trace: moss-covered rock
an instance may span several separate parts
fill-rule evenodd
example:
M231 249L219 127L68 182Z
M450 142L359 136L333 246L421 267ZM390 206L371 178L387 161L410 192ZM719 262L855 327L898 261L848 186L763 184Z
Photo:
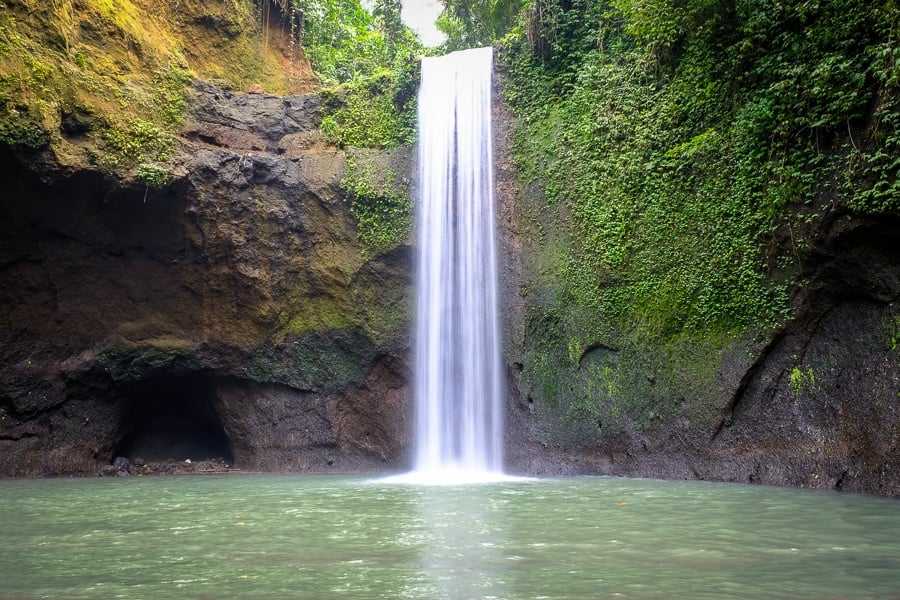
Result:
M28 0L14 0L0 5L0 144L49 151L55 163L75 167L98 165L125 177L144 174L141 178L151 184L146 175L151 167L168 161L185 116L188 83L194 76L239 89L258 88L281 93L308 91L318 84L309 67L279 28L264 33L251 0L220 0L216 2L150 2L139 0L41 3Z
M0 331L4 358L0 367L0 403L5 415L0 472L8 475L95 470L143 438L176 439L145 428L182 403L198 438L213 434L231 446L233 457L247 468L384 468L400 462L405 438L398 433L379 435L384 417L402 421L407 408L406 367L411 296L409 248L405 240L374 254L362 239L341 183L348 159L343 151L320 144L302 146L287 141L315 133L321 118L318 97L241 94L198 83L191 86L183 136L173 148L166 180L127 185L98 168L40 170L49 163L6 150L0 168L11 183L3 199L1 301L8 310ZM321 412L304 412L314 397L321 398Z

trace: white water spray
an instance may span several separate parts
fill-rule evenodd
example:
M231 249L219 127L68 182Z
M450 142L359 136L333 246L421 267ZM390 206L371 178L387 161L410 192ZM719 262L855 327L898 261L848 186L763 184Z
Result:
M414 478L436 482L498 479L503 471L502 383L497 312L496 258L492 169L491 106L492 48L481 48L423 59L418 105L418 260L415 383L416 404Z

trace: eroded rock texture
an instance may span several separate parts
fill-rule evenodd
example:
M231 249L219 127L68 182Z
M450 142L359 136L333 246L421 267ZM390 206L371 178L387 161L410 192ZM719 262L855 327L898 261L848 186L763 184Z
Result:
M318 98L233 93L200 83L194 86L191 117L185 127L181 152L169 165L175 177L165 188L125 187L93 170L59 171L28 155L5 155L0 162L5 188L0 206L0 353L0 475L15 476L78 472L93 473L120 453L152 460L225 457L240 469L367 470L397 467L406 445L408 322L410 295L409 248L402 246L375 256L363 250L340 183L345 167L345 154L320 142ZM409 168L403 151L383 157L399 173Z
M679 345L670 350L629 338L624 346L601 338L579 347L575 368L543 389L534 384L536 370L547 367L528 358L548 336L540 328L558 325L536 318L547 305L562 313L570 308L557 300L557 291L542 284L548 247L562 257L572 250L563 230L540 220L542 198L532 182L522 181L511 166L511 119L501 106L497 112L499 122L497 180L503 279L505 352L509 366L508 463L513 471L532 474L592 474L684 479L700 479L845 490L900 497L900 220L895 216L863 217L840 210L830 211L806 233L811 245L796 251L802 270L791 303L791 317L776 331L751 331L722 345ZM583 406L603 406L608 412L618 411L619 427L571 410L576 398Z
M347 158L320 140L318 99L233 93L197 82L180 155L172 161L173 179L165 188L124 187L95 170L62 171L39 155L7 154L0 157L4 185L0 211L0 477L99 472L117 456L154 461L213 458L246 470L369 471L402 468L409 443L410 378L411 251L406 244L376 255L362 246L340 184ZM541 251L564 256L570 246L559 228L534 235L542 213L534 184L520 180L511 158L513 120L499 101L495 107L496 176L504 348L509 395L506 444L510 469L529 474L600 474L719 480L842 489L900 496L900 220L829 213L808 237L816 241L800 255L803 283L793 296L793 318L777 331L753 332L722 345L664 349L599 339L559 352L576 354L572 370L556 376L555 396L535 386L534 344L542 344L540 308L555 302L556 291L543 284ZM567 400L619 409L619 426L566 413ZM409 172L407 150L375 156L394 172ZM615 387L603 374L615 372Z

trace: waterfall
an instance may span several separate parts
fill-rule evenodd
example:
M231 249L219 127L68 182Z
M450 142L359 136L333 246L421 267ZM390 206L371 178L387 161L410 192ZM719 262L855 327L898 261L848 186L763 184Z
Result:
M418 152L417 225L418 229L415 402L416 406L414 472L428 479L461 478L467 480L489 479L503 473L503 393L497 311L496 258L492 166L491 105L492 51L490 47L455 52L444 56L423 58L418 105Z

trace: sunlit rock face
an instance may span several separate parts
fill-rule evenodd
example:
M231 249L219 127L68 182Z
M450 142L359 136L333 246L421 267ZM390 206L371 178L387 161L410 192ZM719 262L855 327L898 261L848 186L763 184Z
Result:
M5 188L0 206L0 341L0 476L94 472L120 454L149 454L144 459L227 458L237 468L301 470L369 470L396 467L403 458L407 402L408 320L411 304L409 247L402 245L373 256L362 247L340 182L347 162L344 153L320 141L318 98L238 94L196 83L179 153L166 166L173 175L166 187L125 186L95 170L62 171L44 157L5 152L0 162ZM378 158L397 172L407 172L408 152L400 150Z

